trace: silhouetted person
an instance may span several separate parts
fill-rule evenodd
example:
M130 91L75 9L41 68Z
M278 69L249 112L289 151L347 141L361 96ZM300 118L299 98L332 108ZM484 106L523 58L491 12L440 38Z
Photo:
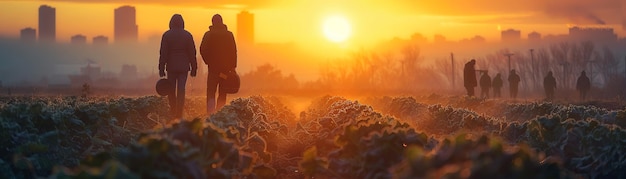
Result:
M590 79L586 76L586 72L582 70L581 74L578 79L576 85L576 89L579 91L580 95L580 99L584 101L586 98L586 96L589 91L591 87Z
M481 76L480 80L481 96L483 98L489 98L489 93L490 89L492 86L492 82L490 77L487 72L488 71L484 71L482 75Z
M518 85L520 81L520 77L516 74L515 70L511 70L510 74L508 78L510 93L510 97L514 99L517 97L518 89Z
M225 105L226 101L226 93L221 90L218 91L221 82L226 79L226 75L230 71L234 71L237 65L237 50L234 38L233 33L228 30L226 25L223 22L222 18L219 14L215 14L212 18L212 26L209 27L209 31L205 33L200 46L200 52L204 62L208 65L207 92L207 113L210 115ZM217 106L216 105L215 92L218 92Z
M492 82L492 83L494 98L501 97L501 89L503 85L503 81L502 80L501 75L499 72L494 78Z
M547 75L544 79L543 85L544 83L544 88L546 96L546 99L551 101L552 100L554 99L554 94L556 87L556 81L554 77L553 78L553 74L550 70Z
M172 80L173 87L172 94L168 94L171 114L176 118L182 118L182 113L184 108L185 94L185 87L188 74L191 70L191 76L195 78L197 71L196 50L192 35L184 29L184 21L181 15L177 14L174 14L171 19L169 25L170 29L163 34L160 48L159 69L159 76L163 78L166 74L165 71L167 71L167 76L168 80Z
M477 85L477 81L475 71L475 67L474 67L476 62L473 58L472 60L465 64L464 71L464 87L466 88L468 97L469 96L474 96L474 87L478 86Z

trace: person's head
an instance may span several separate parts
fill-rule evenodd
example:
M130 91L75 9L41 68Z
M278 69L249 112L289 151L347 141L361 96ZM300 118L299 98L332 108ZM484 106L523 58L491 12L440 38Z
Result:
M498 72L496 76L498 77L501 76L500 72L499 74Z
M515 69L511 70L511 74L515 74L517 72L514 70Z
M171 18L170 23L169 25L170 29L174 29L179 28L184 29L184 21L181 15L179 14L174 14Z
M475 59L471 59L470 62L471 64L475 64L476 62L476 60Z
M221 15L219 14L215 14L212 18L212 25L223 25L223 21Z
M552 71L549 71L548 74L548 76L552 76L553 75Z
M586 72L583 70L581 73L582 76L586 76Z

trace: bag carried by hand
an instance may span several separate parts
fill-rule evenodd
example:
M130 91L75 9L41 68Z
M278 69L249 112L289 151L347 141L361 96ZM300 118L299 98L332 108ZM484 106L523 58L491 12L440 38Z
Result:
M175 85L172 80L169 80L165 78L158 80L156 86L156 90L158 94L162 96L166 96L172 94L174 90L175 86Z
M240 88L240 78L236 71L232 70L225 73L220 74L220 78L219 89L220 93L234 94L238 92Z

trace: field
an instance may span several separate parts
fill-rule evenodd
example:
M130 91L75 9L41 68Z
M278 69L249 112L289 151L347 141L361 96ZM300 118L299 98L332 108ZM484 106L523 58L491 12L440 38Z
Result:
M131 98L29 97L0 97L0 178L37 178L42 177L65 178L79 177L84 178L626 178L626 107L611 103L557 104L545 102L522 102L494 99L488 100L458 96L445 96L434 94L426 96L400 96L349 98L334 96L323 96L310 99L269 96L250 96L233 99L229 104L212 116L204 116L204 97L188 98L183 120L170 120L166 98L149 96Z

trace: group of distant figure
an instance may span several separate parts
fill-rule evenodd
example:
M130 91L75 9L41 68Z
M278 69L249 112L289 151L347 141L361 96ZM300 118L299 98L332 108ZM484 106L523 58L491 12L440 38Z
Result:
M464 86L466 89L468 96L474 96L474 88L480 85L481 93L481 98L489 98L490 89L493 88L493 98L501 98L501 89L503 86L503 82L500 72L492 79L489 75L487 70L475 70L476 59L473 59L464 65ZM585 71L582 71L581 74L577 80L576 89L579 93L580 100L586 100L587 94L591 88L591 84L590 80L586 75ZM549 71L545 77L543 82L546 98L546 100L553 101L556 88L556 80L553 75L552 71ZM510 98L515 99L517 98L520 80L520 77L513 68L510 72L508 77ZM477 81L476 72L482 73L479 81Z

